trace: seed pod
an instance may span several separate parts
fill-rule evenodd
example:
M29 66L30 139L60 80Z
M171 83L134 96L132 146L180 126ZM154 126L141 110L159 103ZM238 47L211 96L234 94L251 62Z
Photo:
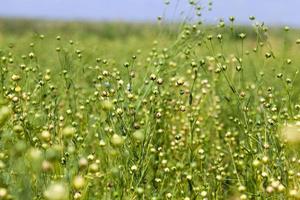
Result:
M138 130L133 133L133 137L136 141L140 142L144 140L145 136L143 130Z
M1 108L0 109L0 127L2 127L9 118L10 118L11 112L10 108L6 106L5 106Z
M0 188L0 199L6 199L6 198L8 195L7 189L5 188Z
M20 76L18 75L13 74L11 78L13 81L16 81L20 80Z
M67 188L65 184L61 183L54 183L50 185L44 193L44 197L49 200L68 200L69 193Z
M73 181L73 184L74 188L78 190L83 188L85 185L85 179L81 176L76 176Z
M47 149L45 153L45 158L50 161L52 161L59 160L61 156L61 146L56 145L52 146L53 147Z
M102 104L102 108L105 110L111 110L113 107L113 103L111 101L107 100L105 101L103 101Z
M85 158L80 158L79 162L78 163L80 169L83 169L87 167L88 165L88 160Z
M52 170L53 170L53 166L52 163L46 160L45 159L42 163L42 168L43 172L48 172Z
M45 130L43 131L42 132L40 136L42 140L46 142L50 141L51 137L51 135L49 131Z
M113 134L112 138L111 136L111 141L112 145L117 146L122 146L124 143L124 138L120 136L117 134Z
M255 20L255 16L249 16L249 18L251 21Z
M242 40L243 39L246 37L246 34L244 33L240 33L239 36Z
M62 131L62 135L67 138L69 138L73 137L76 131L74 127L69 126L65 127Z
M235 17L234 16L230 16L229 19L232 23L235 19Z

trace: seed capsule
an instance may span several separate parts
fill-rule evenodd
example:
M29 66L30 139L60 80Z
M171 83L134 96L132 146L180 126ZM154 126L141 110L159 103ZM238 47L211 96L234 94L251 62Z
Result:
M66 127L62 130L62 135L67 138L73 137L73 135L74 135L76 130L74 130L76 129L70 126L68 126Z
M1 128L8 119L9 119L11 115L11 111L9 107L5 106L1 108L0 109L0 126Z
M117 134L113 134L112 138L111 136L111 141L112 145L117 146L121 146L124 144L124 140L123 137L122 137Z
M49 131L45 130L43 131L42 131L41 135L41 139L45 141L46 142L50 141L51 137L51 135Z
M73 181L73 184L74 188L78 189L76 190L82 189L85 185L85 179L81 176L76 176Z
M138 141L141 142L139 141L143 141L145 136L143 130L138 130L133 133L133 138Z
M70 199L67 197L69 196L68 193L69 193L67 188L64 184L60 183L54 183L50 185L44 193L44 197L49 200L66 200Z

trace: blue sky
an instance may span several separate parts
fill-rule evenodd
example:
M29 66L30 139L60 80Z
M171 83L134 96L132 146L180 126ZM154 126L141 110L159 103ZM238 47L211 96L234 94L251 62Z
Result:
M155 20L157 16L163 15L167 20L179 20L186 16L191 16L191 11L185 0L170 0L170 6L164 6L164 0L0 0L1 4L0 11L0 16L36 18L72 20L95 20L140 21L148 21ZM300 26L300 0L213 0L213 11L204 14L205 21L210 22L216 22L218 18L227 18L232 15L236 17L238 22L243 23L249 23L248 18L251 15L255 15L259 21L263 21L269 24L281 25ZM178 3L177 10L175 4ZM181 15L179 14L185 12Z

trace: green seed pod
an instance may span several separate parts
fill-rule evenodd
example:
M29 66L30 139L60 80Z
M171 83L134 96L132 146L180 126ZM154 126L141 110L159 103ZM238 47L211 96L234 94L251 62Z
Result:
M140 187L139 186L136 190L136 192L140 195L144 193L144 189Z
M57 146L52 146L52 147L46 150L46 152L45 156L47 160L52 161L59 160L61 156L61 146L55 145Z
M255 16L249 16L249 18L251 21L255 20Z
M18 141L16 144L14 149L13 149L17 155L19 155L23 154L26 150L27 146L25 142L23 141Z
M113 107L113 103L110 101L106 100L102 102L102 108L105 110L111 110Z
M37 148L32 148L27 151L27 156L29 161L32 168L32 169L37 170L40 168L42 162L43 154L42 156L42 151Z
M85 181L84 177L80 176L76 176L73 181L73 184L74 188L78 190L81 189L85 186Z
M65 127L62 131L62 135L67 138L69 138L73 137L76 131L74 127L70 126Z
M285 26L284 29L287 33L290 29L288 26Z
M46 190L44 193L44 197L48 200L68 200L69 198L69 194L68 189L66 185L62 183L52 183Z
M95 173L99 171L99 165L96 163L92 163L89 167L89 171L93 173Z
M124 67L127 68L128 68L130 64L127 62L125 64L124 62Z
M143 130L138 130L133 133L133 137L136 141L141 142L144 140L145 136Z
M5 188L0 188L0 199L7 199L8 193L7 189Z
M42 132L40 136L40 137L43 141L47 142L51 140L51 135L49 131L45 130L43 131Z
M9 107L7 106L3 106L5 107L1 107L0 110L0 126L1 128L10 117L11 115L11 111Z
M230 16L229 19L232 23L235 19L235 17L234 16Z
M13 131L18 134L23 132L24 130L22 126L20 125L16 125L13 127Z
M122 146L124 143L124 138L120 136L117 134L113 134L113 136L111 138L111 142L113 146Z
M269 58L273 55L271 53L267 52L266 51L265 56L267 58Z
M243 39L246 37L246 34L244 33L240 33L239 36L242 40Z

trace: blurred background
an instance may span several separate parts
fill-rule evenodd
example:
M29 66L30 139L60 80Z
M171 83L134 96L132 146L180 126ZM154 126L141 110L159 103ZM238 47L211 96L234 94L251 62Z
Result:
M167 6L164 0L2 0L0 10L0 17L18 18L67 20L102 21L117 21L142 22L155 21L158 16L162 16L165 20L172 21L180 21L184 18L188 18L188 16L194 16L191 12L191 8L188 3L188 0L170 0ZM209 23L214 23L220 18L227 18L235 15L237 23L244 24L249 23L248 17L252 15L256 16L258 20L270 25L279 25L300 26L300 16L299 12L300 4L300 0L212 0L212 12L203 13L203 20ZM207 1L203 1L203 5L207 5Z

